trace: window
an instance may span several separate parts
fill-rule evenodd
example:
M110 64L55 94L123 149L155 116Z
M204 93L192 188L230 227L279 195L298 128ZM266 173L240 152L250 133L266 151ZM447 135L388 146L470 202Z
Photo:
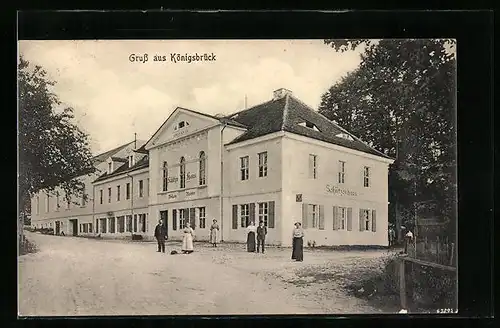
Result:
M103 191L101 188L100 193L100 204L103 204Z
M49 212L50 200L50 196L47 192L46 194L46 203L45 212L47 213Z
M185 126L185 122L184 121L180 121L182 122L179 122L178 126L179 128L183 128Z
M132 232L132 215L127 215L126 220L127 220L126 225L126 232Z
M59 200L60 202L60 197L59 192L56 192L56 210L57 210L60 208L60 204Z
M121 233L125 232L125 217L123 216L119 216L121 217L117 217L118 232Z
M342 184L345 183L345 162L343 161L339 161L339 166L338 179L338 183Z
M83 224L80 224L79 227L79 232L82 233L83 231Z
M168 164L165 160L165 162L163 162L163 170L162 168L163 173L163 177L162 182L163 182L162 191L167 191L168 189Z
M317 177L317 155L310 154L309 157L309 178L316 179Z
M185 214L186 210L184 209L180 209L179 212L179 229L183 229L185 228L186 212Z
M83 224L82 223L81 228L83 228L83 233L87 233L88 232L88 228L87 224Z
M93 224L91 223L88 224L89 228L88 226L88 232L91 233L92 233L92 230Z
M138 215L134 214L133 224L134 230L134 232L138 232L138 225L137 216Z
M102 218L100 222L101 226L100 229L102 233L107 233L107 229L106 220L104 217L103 220Z
M369 187L370 185L370 168L365 166L364 168L364 172L363 177L364 175L364 181L363 183L364 187Z
M249 157L247 156L240 158L240 164L241 180L248 180L249 176Z
M259 222L262 221L264 222L264 226L268 227L269 209L269 203L265 202L266 203L258 203L258 208Z
M112 170L112 163L110 163L112 162L108 163L108 174L110 174Z
M240 205L240 212L241 226L242 228L246 228L250 223L249 206L249 204L242 204L244 205Z
M109 233L115 233L115 218L113 217L109 218L108 217Z
M112 191L110 186L108 189L108 203L111 203Z
M146 214L139 214L139 219L141 230L143 233L147 231L147 223Z
M199 155L199 185L205 185L206 183L206 159L204 151L201 151Z
M309 207L309 214L308 212L310 222L312 222L312 228L318 228L319 226L319 207L318 205L310 204Z
M184 157L181 157L180 162L180 189L185 188L186 176L185 159Z
M259 169L259 177L266 177L267 175L267 152L263 152L258 154L258 158L259 162L258 161Z
M363 214L362 217L364 230L370 230L370 210L362 210Z
M120 201L120 195L121 197L120 193L121 195L120 191L121 187L119 184L117 187L117 201Z
M346 230L347 226L347 208L343 207L340 207L338 208L339 212L339 229L342 230Z
M87 190L83 189L82 194L81 205L82 207L86 205L86 191Z
M143 185L143 180L139 180L139 197L143 197L143 190L144 192L143 188L144 190Z
M127 200L130 199L130 183L127 183L126 186L126 198ZM101 202L102 204L102 201Z
M204 207L199 207L199 227L203 229L206 228L206 208Z

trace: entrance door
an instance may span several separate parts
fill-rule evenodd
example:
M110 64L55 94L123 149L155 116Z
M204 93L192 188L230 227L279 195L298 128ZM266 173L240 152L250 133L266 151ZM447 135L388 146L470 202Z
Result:
M195 219L196 215L195 208L190 208L189 211L189 216L190 224L192 229L195 229L195 221L196 221Z
M55 232L56 235L60 235L60 221L56 221L55 224L55 229L56 227Z
M165 228L167 239L168 237L168 210L164 210L166 211L160 211L160 217L163 223L164 228Z
M77 236L78 234L78 220L76 219L71 219L73 220L69 220L72 226L72 234L73 236Z

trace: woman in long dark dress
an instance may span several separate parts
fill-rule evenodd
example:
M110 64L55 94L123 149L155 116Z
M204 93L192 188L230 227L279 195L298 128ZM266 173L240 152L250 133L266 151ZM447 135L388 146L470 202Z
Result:
M297 222L296 224L295 222L295 228L293 231L292 253L292 260L299 261L303 261L303 242L304 232L302 228L301 227L301 223Z
M254 223L253 220L247 228L247 251L250 252L255 252L256 246L256 232L257 228Z

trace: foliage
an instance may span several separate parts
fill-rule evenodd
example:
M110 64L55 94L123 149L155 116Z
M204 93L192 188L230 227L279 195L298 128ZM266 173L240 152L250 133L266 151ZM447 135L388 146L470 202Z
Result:
M439 40L382 40L375 42L368 40L325 40L326 44L341 52L364 47L359 68L344 77L324 94L319 108L319 112L340 125L371 146L396 159L389 171L389 187L390 213L394 212L397 203L401 212L411 216L415 204L421 201L434 200L439 210L438 215L450 224L449 233L454 234L456 191L456 161L455 88L456 60L454 54L450 51L454 46L454 41L441 39ZM429 205L421 204L419 208Z
M19 240L19 255L25 255L30 253L34 253L38 251L36 244L23 237L23 238Z
M32 195L44 189L52 193L57 185L65 191L65 198L69 201L73 195L81 196L84 186L78 177L92 172L93 168L92 157L89 146L88 136L77 127L72 121L74 117L72 107L63 107L58 98L52 91L55 82L48 79L46 71L41 66L33 66L21 56L18 66L19 111L18 124L19 164L19 192L21 209L29 207L29 202Z

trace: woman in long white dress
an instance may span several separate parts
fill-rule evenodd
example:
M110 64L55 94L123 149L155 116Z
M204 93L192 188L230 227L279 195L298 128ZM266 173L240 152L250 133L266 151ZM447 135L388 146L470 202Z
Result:
M182 253L186 254L190 254L194 251L193 247L194 231L190 226L190 222L186 222L186 226L183 231L184 235L183 236L182 248L181 249Z

